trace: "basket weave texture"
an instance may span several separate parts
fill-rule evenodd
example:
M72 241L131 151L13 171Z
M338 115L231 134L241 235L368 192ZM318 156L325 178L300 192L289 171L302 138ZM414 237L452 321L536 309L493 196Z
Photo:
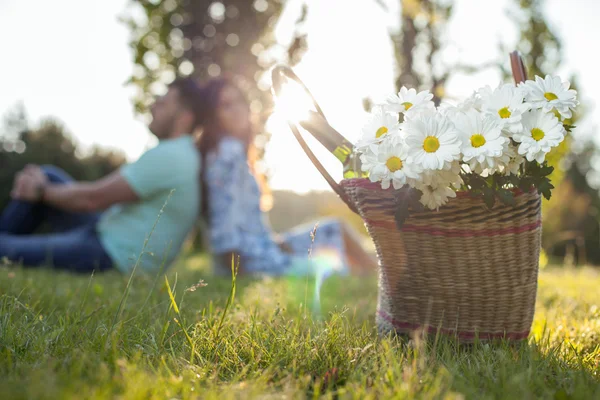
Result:
M434 333L439 332L457 337L462 342L497 339L522 340L528 336L534 313L541 241L541 197L535 192L515 192L516 206L498 204L490 210L486 208L481 199L469 197L468 193L460 193L437 211L412 212L400 231L396 226L394 215L396 207L397 191L392 189L383 190L379 183L372 183L365 179L348 179L340 183L351 202L356 206L375 244L379 260L379 291L376 321L380 332L408 333L421 329Z

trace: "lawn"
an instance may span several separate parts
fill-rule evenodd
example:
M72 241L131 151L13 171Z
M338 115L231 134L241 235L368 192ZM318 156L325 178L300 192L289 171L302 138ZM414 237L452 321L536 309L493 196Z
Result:
M205 258L197 257L184 259L168 275L170 291L163 276L157 279L137 277L126 291L128 278L112 273L92 277L12 267L0 267L0 398L58 399L107 398L161 399L224 398L428 398L587 399L600 398L600 270L547 268L541 272L536 316L529 342L513 346L503 343L460 347L450 340L406 341L396 338L377 338L373 320L377 287L375 278L334 277L326 281L321 292L321 311L314 302L314 283L301 279L236 280L234 300L230 304L232 281L207 274ZM202 279L206 285L196 285Z

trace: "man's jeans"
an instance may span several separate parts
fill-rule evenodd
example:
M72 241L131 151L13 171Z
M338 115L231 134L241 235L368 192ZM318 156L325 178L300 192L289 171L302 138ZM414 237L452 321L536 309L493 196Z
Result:
M100 217L100 213L75 213L62 211L46 205L12 200L0 216L0 259L5 258L12 262L19 263L26 267L32 267L44 265L80 272L103 271L112 267L112 262L99 241L96 232L96 225ZM49 166L42 167L50 182L54 183L65 184L74 180L59 168ZM52 232L48 234L34 234L35 230L43 224L47 224Z

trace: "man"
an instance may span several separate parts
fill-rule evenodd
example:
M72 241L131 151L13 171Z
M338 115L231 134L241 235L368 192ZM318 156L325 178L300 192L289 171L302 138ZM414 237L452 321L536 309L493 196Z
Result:
M95 182L75 182L62 171L52 167L28 166L16 176L11 196L13 200L0 216L0 257L26 266L51 265L55 267L83 272L116 268L125 273L130 272L136 263L141 270L155 272L171 263L178 253L183 242L197 220L200 200L200 159L192 135L199 122L201 94L199 88L191 78L174 80L165 95L157 99L151 109L152 121L148 128L159 140L159 144L141 156L139 160ZM51 234L37 235L33 232L45 221L53 229Z

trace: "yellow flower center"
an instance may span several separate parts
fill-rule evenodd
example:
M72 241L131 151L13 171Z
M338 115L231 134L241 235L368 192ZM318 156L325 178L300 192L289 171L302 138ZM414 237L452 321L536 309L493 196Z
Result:
M532 138L537 141L539 141L544 138L545 134L544 131L538 128L533 128L531 131Z
M499 116L504 119L509 118L511 117L511 113L508 108L509 107L504 107L498 111Z
M381 126L376 132L376 138L379 138L384 135L388 132L388 128L384 126Z
M548 101L557 100L558 98L558 96L554 93L550 92L546 92L544 95L544 96Z
M471 143L474 148L478 148L482 146L486 143L486 140L484 136L480 134L473 134L470 139Z
M427 137L426 137L423 143L423 148L426 152L431 153L435 152L439 149L440 145L438 138L433 136L429 136Z
M400 104L403 105L405 107L405 111L408 111L413 105L412 103L408 102L404 102Z
M389 158L386 163L387 168L392 172L395 172L401 169L402 169L403 165L402 160L399 158L394 156L390 158Z

